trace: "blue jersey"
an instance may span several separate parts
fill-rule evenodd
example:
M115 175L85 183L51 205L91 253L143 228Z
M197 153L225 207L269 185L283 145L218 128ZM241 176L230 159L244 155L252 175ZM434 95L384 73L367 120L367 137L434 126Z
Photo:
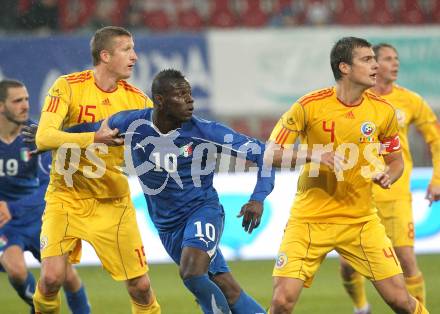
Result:
M187 218L200 207L219 206L219 197L213 186L213 178L218 154L223 153L245 158L257 164L259 168L256 187L250 199L263 202L267 195L272 191L274 184L274 171L263 167L264 144L257 140L241 134L219 123L193 117L190 121L183 123L182 127L163 135L152 123L153 108L145 110L123 111L112 116L109 120L109 128L117 128L125 137L125 144L131 148L125 150L126 157L125 161L128 172L137 175L143 190L148 206L150 217L159 231L168 231L184 223ZM71 132L78 132L95 131L100 127L100 122L93 124L82 124L67 130Z
M48 172L51 162L50 152L37 156L31 156L29 152L35 148L23 142L23 137L19 134L16 139L11 143L7 144L0 140L0 201L6 201L12 216L12 220L7 224L12 225L24 225L37 219L40 219L45 205L44 197L49 179Z

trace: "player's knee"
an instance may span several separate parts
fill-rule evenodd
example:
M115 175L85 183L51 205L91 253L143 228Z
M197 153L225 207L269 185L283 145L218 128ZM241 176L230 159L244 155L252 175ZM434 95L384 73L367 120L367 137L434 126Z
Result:
M200 276L206 273L203 269L200 269L196 267L185 266L181 265L179 269L179 274L182 280L185 280L192 277Z
M46 272L41 274L40 279L40 286L42 289L42 293L47 295L48 294L52 294L58 291L63 283L65 278L63 274L55 272Z
M270 313L276 314L285 313L291 313L293 309L295 304L295 300L291 298L288 298L284 295L279 295L279 294L273 296L270 308Z
M136 300L148 298L146 299L149 299L151 286L149 278L145 275L139 277L128 280L127 283L128 291L132 298Z
M22 283L25 282L28 275L28 271L26 267L23 265L18 265L15 267L11 267L13 268L8 269L8 276L12 282Z

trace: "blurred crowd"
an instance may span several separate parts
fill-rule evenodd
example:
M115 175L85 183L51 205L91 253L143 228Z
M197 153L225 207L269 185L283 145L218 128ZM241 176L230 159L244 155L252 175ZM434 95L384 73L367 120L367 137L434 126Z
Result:
M359 25L440 24L440 0L272 0L1 0L2 8L0 12L0 30L7 31L66 32L88 30L107 25L118 25L130 28L155 32L178 31L198 31L208 28L230 28L245 27L249 28L270 27L293 27L299 25L317 26L322 25Z

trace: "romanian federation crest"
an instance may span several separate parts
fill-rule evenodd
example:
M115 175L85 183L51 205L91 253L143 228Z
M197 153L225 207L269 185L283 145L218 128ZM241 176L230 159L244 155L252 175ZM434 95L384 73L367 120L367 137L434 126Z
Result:
M363 136L368 137L372 135L375 132L376 128L375 124L372 122L366 122L362 123L360 130Z
M275 267L279 269L279 268L283 268L287 263L288 259L287 255L284 253L282 252L278 254L276 262Z

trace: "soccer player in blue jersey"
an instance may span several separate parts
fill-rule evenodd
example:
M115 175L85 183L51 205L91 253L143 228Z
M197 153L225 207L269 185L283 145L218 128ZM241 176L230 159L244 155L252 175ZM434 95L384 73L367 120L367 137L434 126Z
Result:
M79 125L72 128L68 132L80 132L102 130L106 128L118 129L121 135L125 136L126 154L125 163L129 173L135 173L138 177L144 192L150 216L159 232L159 236L167 252L179 267L180 275L186 287L194 294L205 313L265 313L264 309L253 299L245 293L234 279L218 246L224 226L224 211L216 191L213 186L213 179L217 156L221 152L245 158L256 163L259 169L257 183L249 202L243 206L238 216L243 218L242 226L249 233L259 225L263 209L264 198L273 190L274 176L272 171L263 167L264 144L254 139L241 134L219 123L200 119L193 115L193 101L190 84L180 72L175 70L164 70L155 77L152 86L154 109L137 110L120 112L103 122Z
M40 241L41 219L45 205L44 196L49 179L49 169L51 162L50 153L45 153L40 156L31 156L32 147L24 143L23 137L20 133L23 126L29 124L29 98L27 90L21 82L13 80L2 80L0 84L0 219L0 269L7 273L9 281L19 295L31 308L31 313L34 313L32 298L35 288L35 279L25 266L24 251L30 251L36 259L40 260ZM69 307L74 314L84 314L91 313L84 287L74 268L69 264L67 271L64 287Z

